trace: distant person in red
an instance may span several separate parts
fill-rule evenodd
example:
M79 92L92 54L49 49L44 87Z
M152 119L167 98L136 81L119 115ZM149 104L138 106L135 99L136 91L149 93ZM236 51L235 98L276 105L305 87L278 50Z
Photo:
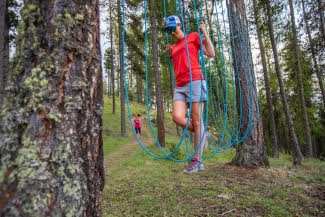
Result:
M137 114L135 118L134 119L134 123L136 134L142 135L141 134L141 123L140 114Z
M199 50L201 49L200 36L196 31L186 35L186 43L185 41L184 34L182 30L182 24L177 16L172 15L165 19L165 27L164 31L172 36L176 41L173 45L167 44L166 47L166 51L170 53L173 62L176 84L174 91L173 102L173 112L172 114L174 122L184 128L187 122L187 110L189 106L190 98L191 94L192 94L192 103L191 120L189 121L188 130L194 132L194 145L196 149L200 142L200 138L203 136L203 140L201 148L205 147L207 138L209 135L208 133L204 134L204 126L203 121L201 118L201 106L207 99L206 90L207 92L205 79L202 74L201 68L199 62ZM204 53L207 57L214 57L215 53L214 48L206 30L204 22L200 22L200 30L203 36L202 45ZM192 159L185 172L197 172L204 169L202 161L200 161L201 150L199 150ZM192 92L190 92L190 71L192 78ZM188 53L189 55L191 69L189 66Z

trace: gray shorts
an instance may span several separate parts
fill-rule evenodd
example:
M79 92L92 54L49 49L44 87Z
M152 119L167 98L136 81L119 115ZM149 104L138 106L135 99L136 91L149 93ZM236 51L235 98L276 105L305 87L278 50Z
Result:
M197 81L192 81L192 102L205 102L207 98L206 87L206 81L204 80L195 80ZM173 101L177 101L190 102L190 83L189 83L184 86L175 88L174 91ZM202 90L201 88L202 86Z

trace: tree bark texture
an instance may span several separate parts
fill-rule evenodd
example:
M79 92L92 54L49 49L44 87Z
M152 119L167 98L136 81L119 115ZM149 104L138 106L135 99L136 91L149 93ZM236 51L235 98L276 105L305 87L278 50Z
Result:
M313 45L310 28L308 21L307 15L305 9L305 2L304 0L300 1L302 2L303 15L305 23L308 40L311 51L311 56L313 63L315 72L317 77L321 92L323 103L324 107L325 105L325 94L321 71L320 71L317 59L317 53L315 50L314 43Z
M299 92L301 106L302 108L304 125L306 136L306 140L308 151L308 155L311 159L313 156L312 141L311 137L311 133L308 115L307 113L307 109L305 101L304 85L303 84L302 72L301 61L300 50L298 42L296 27L295 22L295 15L293 5L293 1L289 0L290 11L291 15L291 26L292 30L294 47L295 53L295 60L297 67L297 69Z
M325 5L324 1L320 0L317 0L318 6L318 11L320 18L320 31L324 42L325 44L325 26L324 15L323 13Z
M2 103L4 87L5 66L5 51L6 37L5 39L6 31L6 10L7 6L6 5L6 0L1 0L0 3L0 112L1 114Z
M158 63L159 63L158 56L158 35L157 28L156 7L156 1L154 0L150 0L151 6L151 12L152 10L151 17L152 37L152 41L153 63L153 68L155 80L156 106L157 104L157 122L158 140L161 146L164 147L165 145L165 132L164 117L163 100L161 90L161 82Z
M274 116L274 111L272 102L271 91L268 72L266 63L266 59L264 46L263 42L262 35L260 28L259 13L258 6L256 2L256 0L253 0L254 14L258 40L261 56L263 71L265 86L267 102L269 113L269 118L270 120L272 137L274 145L273 146L273 156L278 159L278 140L276 132L276 126Z
M109 4L110 10L110 37L111 55L111 79L112 97L112 113L115 114L116 110L115 90L115 76L114 60L114 56L113 39L113 25L112 8L112 4L111 0Z
M290 113L290 109L287 100L287 98L282 78L282 74L280 70L280 66L279 61L277 49L274 35L273 24L271 12L271 8L270 1L268 0L266 2L267 14L268 18L268 29L269 31L272 48L275 64L275 69L277 76L280 89L280 91L282 102L285 112L286 119L290 134L293 145L294 160L294 164L298 164L299 165L301 164L301 160L303 160L303 156L300 149L297 138L293 123L293 121Z
M253 69L253 65L248 34L246 14L243 0L237 1L231 0L227 1L229 22L231 32L233 56L235 64L235 72L237 76L235 76L237 90L241 89L242 107L242 123L240 127L240 136L242 137L247 133L249 134L244 141L237 145L236 150L236 154L231 163L240 166L252 167L269 166L269 163L266 154L264 142L262 121L260 116L258 113L258 107L256 86L256 82ZM251 118L251 126L249 126L249 118ZM240 98L239 93L236 99Z
M139 71L137 71L136 74L136 80L137 96L137 101L139 104L143 103L143 88L142 79L141 75Z
M99 1L72 1L68 0L48 1L25 0L18 32L16 53L13 66L8 76L0 124L0 216L26 216L30 217L49 216L101 216L100 202L104 181L102 138L102 113L103 95L99 30Z
M9 61L10 55L9 42L10 44L9 31L10 29L8 8L9 8L9 1L7 0L6 3L6 11L5 26L4 37L5 41L4 48L4 77L3 75L4 87L7 79L7 74L9 70Z
M124 83L124 79L123 64L124 60L122 56L122 24L121 5L121 1L119 0L117 0L118 16L119 40L120 60L120 88L119 86L120 94L120 105L121 113L120 111L121 117L121 135L122 137L126 137L127 135L126 129L125 108L125 98Z

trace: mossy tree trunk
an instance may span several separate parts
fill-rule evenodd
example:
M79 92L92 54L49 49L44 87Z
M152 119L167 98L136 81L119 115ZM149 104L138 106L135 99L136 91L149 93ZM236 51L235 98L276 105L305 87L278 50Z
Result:
M101 216L100 207L100 200L104 182L103 156L101 131L102 125L102 74L100 64L101 59L99 37L99 1L71 1L67 0L47 1L25 0L18 32L16 55L14 59L13 68L9 71L0 123L0 216Z
M256 82L254 75L248 32L244 3L242 0L238 1L231 0L227 2L229 9L230 29L232 29L232 43L234 62L235 62L236 78L237 99L240 99L239 90L241 88L242 110L242 123L240 127L240 134L242 138L247 133L249 133L247 137L244 141L237 145L236 150L236 154L231 163L238 166L254 167L269 166L269 163L266 154L264 142L262 121L260 116L258 113ZM251 118L251 123L249 119L249 118Z

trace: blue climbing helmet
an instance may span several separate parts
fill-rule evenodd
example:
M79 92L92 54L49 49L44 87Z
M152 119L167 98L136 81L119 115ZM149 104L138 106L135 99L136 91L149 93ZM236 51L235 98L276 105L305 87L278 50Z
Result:
M165 26L164 31L169 34L174 31L176 30L176 26L180 24L181 24L180 20L177 16L173 15L172 15L165 18Z

